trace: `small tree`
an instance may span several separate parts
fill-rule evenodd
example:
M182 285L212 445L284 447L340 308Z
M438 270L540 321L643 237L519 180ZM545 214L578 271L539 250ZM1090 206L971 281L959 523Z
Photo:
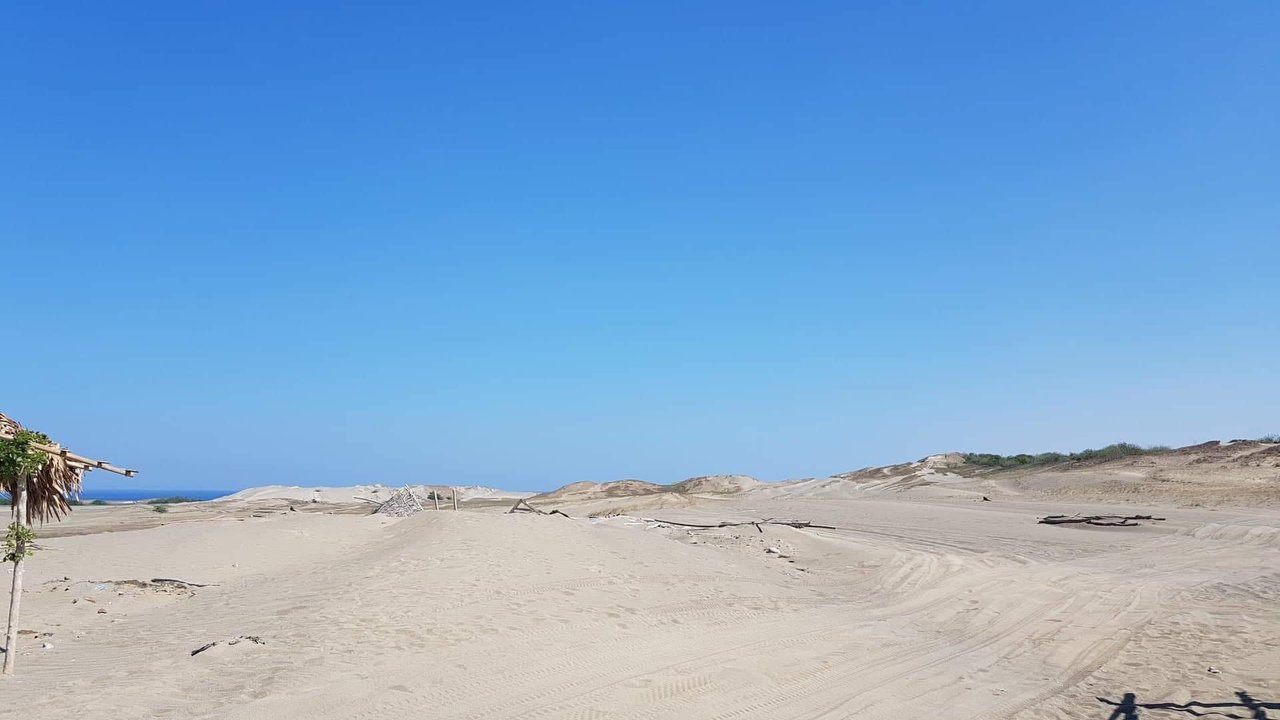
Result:
M8 526L3 543L4 561L14 563L3 669L3 674L12 674L16 659L16 648L25 559L31 553L34 534L31 528L31 515L28 504L28 486L49 459L47 454L33 446L49 444L49 438L39 433L27 430L19 430L10 438L0 437L0 487L10 494L12 521Z
M21 597L24 560L33 549L34 534L31 529L33 520L43 523L51 519L57 520L70 511L81 489L83 472L99 469L129 477L136 475L138 471L119 468L107 462L84 457L67 450L40 433L27 430L0 412L0 491L10 495L12 519L4 535L4 561L14 563L12 587L3 673L11 675L16 658L16 636Z

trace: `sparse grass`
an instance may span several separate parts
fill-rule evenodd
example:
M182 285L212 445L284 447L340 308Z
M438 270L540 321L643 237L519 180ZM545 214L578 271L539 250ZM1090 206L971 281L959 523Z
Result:
M182 496L170 496L166 497L156 498L145 501L148 504L155 506L181 503L200 502L197 498Z
M152 505L151 508L152 511L158 513L166 513L170 511L167 505L160 505Z
M1258 442L1269 443L1280 443L1280 434L1269 434L1258 438Z
M1029 454L1021 454L1009 456L985 453L965 453L965 463L972 465L1005 469L1010 468L1043 466L1069 462L1080 462L1094 460L1109 460L1124 457L1157 454L1167 452L1171 449L1165 446L1144 447L1130 443L1117 443L1098 449L1089 449L1072 453L1047 452L1033 455Z

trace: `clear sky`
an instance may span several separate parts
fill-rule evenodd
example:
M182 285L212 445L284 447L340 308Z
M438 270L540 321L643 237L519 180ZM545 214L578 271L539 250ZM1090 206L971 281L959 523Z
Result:
M867 3L681 2L633 3L14 3L0 25L0 270L6 302L0 369L0 409L73 447L144 471L131 481L95 472L89 487L231 488L272 483L436 482L536 489L630 476L665 483L702 473L747 473L771 480L827 474L952 450L1005 452L1079 449L1121 440L1172 445L1280 431L1280 2Z

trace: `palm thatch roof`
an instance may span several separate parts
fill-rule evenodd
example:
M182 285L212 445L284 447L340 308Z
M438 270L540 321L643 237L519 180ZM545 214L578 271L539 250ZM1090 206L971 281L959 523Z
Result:
M96 468L131 477L137 472L116 467L107 462L94 460L70 452L57 443L33 445L49 457L36 474L29 479L26 484L28 519L44 522L50 519L59 519L70 510L70 500L77 498L81 490L83 473ZM23 429L22 425L0 412L0 438L10 439ZM0 491L16 497L16 480L0 478Z

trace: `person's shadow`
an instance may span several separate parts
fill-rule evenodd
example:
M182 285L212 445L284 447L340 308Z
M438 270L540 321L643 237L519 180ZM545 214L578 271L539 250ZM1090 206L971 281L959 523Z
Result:
M1101 697L1097 698L1101 702L1115 706L1115 709L1108 718L1108 720L1139 720L1136 707L1136 697L1134 693L1125 693L1119 703L1114 702Z
M1237 702L1205 703L1193 700L1183 704L1169 703L1137 703L1135 693L1125 693L1119 702L1099 697L1100 702L1115 707L1106 720L1141 720L1138 709L1183 713L1198 717L1210 716L1243 720L1272 720L1272 716L1268 715L1267 710L1280 710L1280 703L1258 701L1245 691L1236 691ZM1235 708L1249 711L1247 715L1229 710Z

